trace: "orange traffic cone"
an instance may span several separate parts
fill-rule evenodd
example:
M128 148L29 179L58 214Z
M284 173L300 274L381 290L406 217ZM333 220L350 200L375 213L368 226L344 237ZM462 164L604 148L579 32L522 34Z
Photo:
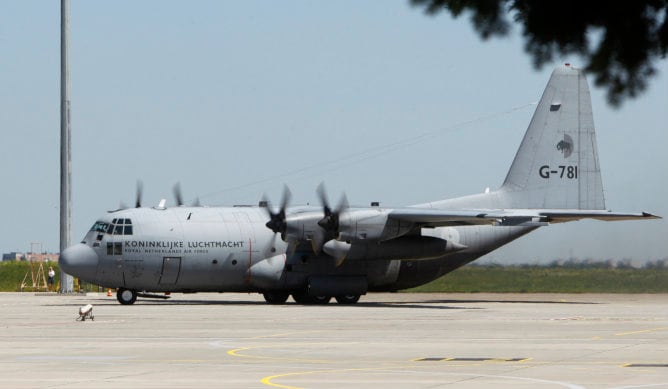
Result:
M108 289L107 294L108 297L111 297L112 295L112 290L110 289Z

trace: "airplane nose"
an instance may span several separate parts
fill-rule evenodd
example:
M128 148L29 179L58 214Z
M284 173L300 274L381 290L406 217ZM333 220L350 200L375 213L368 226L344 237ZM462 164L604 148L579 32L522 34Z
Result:
M95 280L96 276L99 258L93 249L85 244L79 243L66 249L60 254L59 261L60 268L66 273L87 281L91 282Z

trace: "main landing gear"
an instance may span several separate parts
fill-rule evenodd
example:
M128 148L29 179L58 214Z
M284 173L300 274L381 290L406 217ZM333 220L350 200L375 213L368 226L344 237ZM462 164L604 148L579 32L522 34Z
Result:
M329 303L333 296L310 296L306 291L295 291L291 293L293 299L297 304L308 305L324 305ZM264 298L267 303L278 305L286 303L290 293L281 291L269 291L263 293ZM357 303L360 299L360 295L339 295L334 297L339 304L349 305Z
M342 304L346 304L348 305L355 304L359 301L360 297L360 295L338 295L340 296L335 296L337 303Z
M331 300L331 296L313 296L309 295L306 291L300 291L298 292L292 292L292 296L295 302L299 304L306 305L322 305L327 304Z
M305 291L299 291L297 292L292 292L292 297L296 303L304 305L324 305L329 303L333 296L311 296ZM118 302L123 305L131 305L135 303L138 297L164 298L169 298L166 296L160 296L142 293L140 295L137 291L123 288L118 288L116 295ZM264 298L267 303L279 305L286 303L290 295L290 292L278 291L269 291L263 293ZM348 305L357 303L361 295L340 295L334 297L339 304L344 304Z
M264 292L263 295L264 298L267 303L276 305L283 304L288 300L289 294L288 292L274 291L270 291L268 292Z

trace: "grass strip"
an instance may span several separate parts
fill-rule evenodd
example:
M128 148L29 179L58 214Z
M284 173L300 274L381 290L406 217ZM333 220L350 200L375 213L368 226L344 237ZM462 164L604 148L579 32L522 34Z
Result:
M469 293L481 292L514 293L668 293L668 269L646 269L628 268L620 269L546 267L540 266L520 266L516 267L488 266L465 266L427 284L414 288L405 291L410 292L436 292Z
M496 265L482 266L468 265L425 285L406 290L406 292L436 292L469 293L483 292L512 293L668 293L668 268L601 268L596 266L580 268L553 266L500 266ZM0 292L19 292L21 282L25 279L27 284L31 286L30 263L26 261L0 261ZM43 264L44 271L48 271L48 266L54 267L58 277L60 273L56 261ZM33 272L37 273L37 264L33 264ZM87 285L87 289L98 289L91 285Z

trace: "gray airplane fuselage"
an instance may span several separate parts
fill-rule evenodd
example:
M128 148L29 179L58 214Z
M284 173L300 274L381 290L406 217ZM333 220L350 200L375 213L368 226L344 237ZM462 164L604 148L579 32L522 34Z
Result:
M307 244L290 251L287 244L266 227L266 213L258 206L236 207L200 207L136 208L112 212L99 219L85 237L82 243L92 248L98 258L97 266L91 263L86 280L107 287L166 292L208 291L213 292L261 292L269 290L294 290L306 287L309 277L332 277L338 281L343 277L364 277L369 291L398 290L420 285L443 275L530 231L530 227L465 226L424 229L424 236L434 236L469 247L460 251L424 248L420 239L406 239L397 247L383 248L391 242L355 243L352 253L360 253L357 258L351 254L338 267L334 259L322 253L318 255Z

